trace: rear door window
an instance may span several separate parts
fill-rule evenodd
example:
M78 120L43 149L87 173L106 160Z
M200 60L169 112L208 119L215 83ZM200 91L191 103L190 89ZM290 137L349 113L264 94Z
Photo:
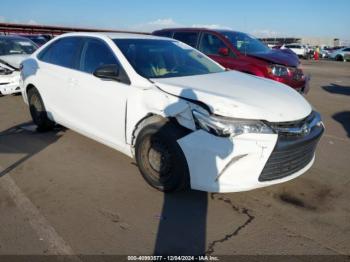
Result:
M174 38L191 46L195 48L196 48L198 40L199 33L197 32L175 32L173 38Z
M57 41L52 44L46 49L41 53L39 55L39 60L57 65L64 67L75 69L77 67L77 63L76 63L82 39L79 37L66 37L68 38L63 38Z
M222 48L227 48L226 44L219 38L215 35L206 33L204 33L201 39L199 50L205 54L210 55L218 55L219 53L219 49Z

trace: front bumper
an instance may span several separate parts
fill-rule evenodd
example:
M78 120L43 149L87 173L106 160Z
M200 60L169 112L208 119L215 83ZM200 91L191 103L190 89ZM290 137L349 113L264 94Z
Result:
M270 76L272 80L274 80L289 86L291 87L300 93L305 94L306 94L309 92L310 86L310 79L311 79L310 75L308 75L304 74L300 69L298 72L298 73L292 76L286 77L282 77Z
M311 79L310 75L306 75L305 74L303 83L300 88L295 88L299 93L307 95L306 94L309 92L310 88L310 79Z
M323 126L319 127L313 128L309 135L297 138L284 138L276 134L246 134L231 138L218 137L201 130L196 131L178 140L178 142L184 153L188 164L192 189L210 192L234 192L245 191L268 186L288 181L297 177L304 173L312 166L315 157L314 152L318 141L323 132ZM306 146L313 142L312 149Z
M20 83L12 83L4 84L0 83L0 93L3 95L8 95L18 93L22 92L21 91L19 84Z
M20 85L20 76L19 72L16 71L9 75L1 75L0 78L0 91L2 95L7 95L21 92Z

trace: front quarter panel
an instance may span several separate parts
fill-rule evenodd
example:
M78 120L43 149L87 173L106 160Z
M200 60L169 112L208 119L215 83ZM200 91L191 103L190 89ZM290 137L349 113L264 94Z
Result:
M144 119L152 115L158 115L165 118L175 118L179 124L191 130L195 130L195 126L191 111L192 109L203 110L197 106L187 101L175 96L166 93L155 87L147 89L133 88L132 92L129 97L127 105L126 122L126 143L132 145L134 142L134 131L138 128L138 124Z
M27 92L27 87L30 85L38 86L36 84L35 77L39 68L38 62L37 62L35 58L28 58L22 62L23 67L21 71L21 75L20 84L22 94L24 102L28 104Z

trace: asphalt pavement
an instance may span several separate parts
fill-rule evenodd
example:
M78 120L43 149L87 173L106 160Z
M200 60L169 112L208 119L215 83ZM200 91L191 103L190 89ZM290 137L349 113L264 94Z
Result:
M67 129L58 128L48 133L37 133L32 125L28 110L20 95L0 97L0 255L80 254L89 255L111 254L126 255L175 254L242 255L350 255L350 67L350 63L323 61L303 61L303 69L311 75L311 91L306 97L322 115L326 126L326 131L319 145L315 164L305 175L287 183L248 192L224 194L213 194L196 191L163 194L149 187L142 178L133 160L114 150Z

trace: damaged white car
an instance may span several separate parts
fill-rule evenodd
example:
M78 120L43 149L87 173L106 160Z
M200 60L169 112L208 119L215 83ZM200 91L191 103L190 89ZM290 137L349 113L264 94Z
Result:
M42 47L23 63L22 75L23 81L22 90L23 98L28 105L34 122L41 131L50 130L58 123L118 150L135 159L144 178L154 188L166 192L188 188L212 192L234 192L254 189L290 180L306 172L314 162L316 146L324 130L320 116L300 94L285 85L265 79L234 71L228 71L209 58L191 47L172 39L144 35L124 34L70 33L59 37Z
M21 92L19 80L20 80L20 63L37 49L37 47L34 43L27 39L22 37L14 36L0 36L0 96L5 95L13 94Z

